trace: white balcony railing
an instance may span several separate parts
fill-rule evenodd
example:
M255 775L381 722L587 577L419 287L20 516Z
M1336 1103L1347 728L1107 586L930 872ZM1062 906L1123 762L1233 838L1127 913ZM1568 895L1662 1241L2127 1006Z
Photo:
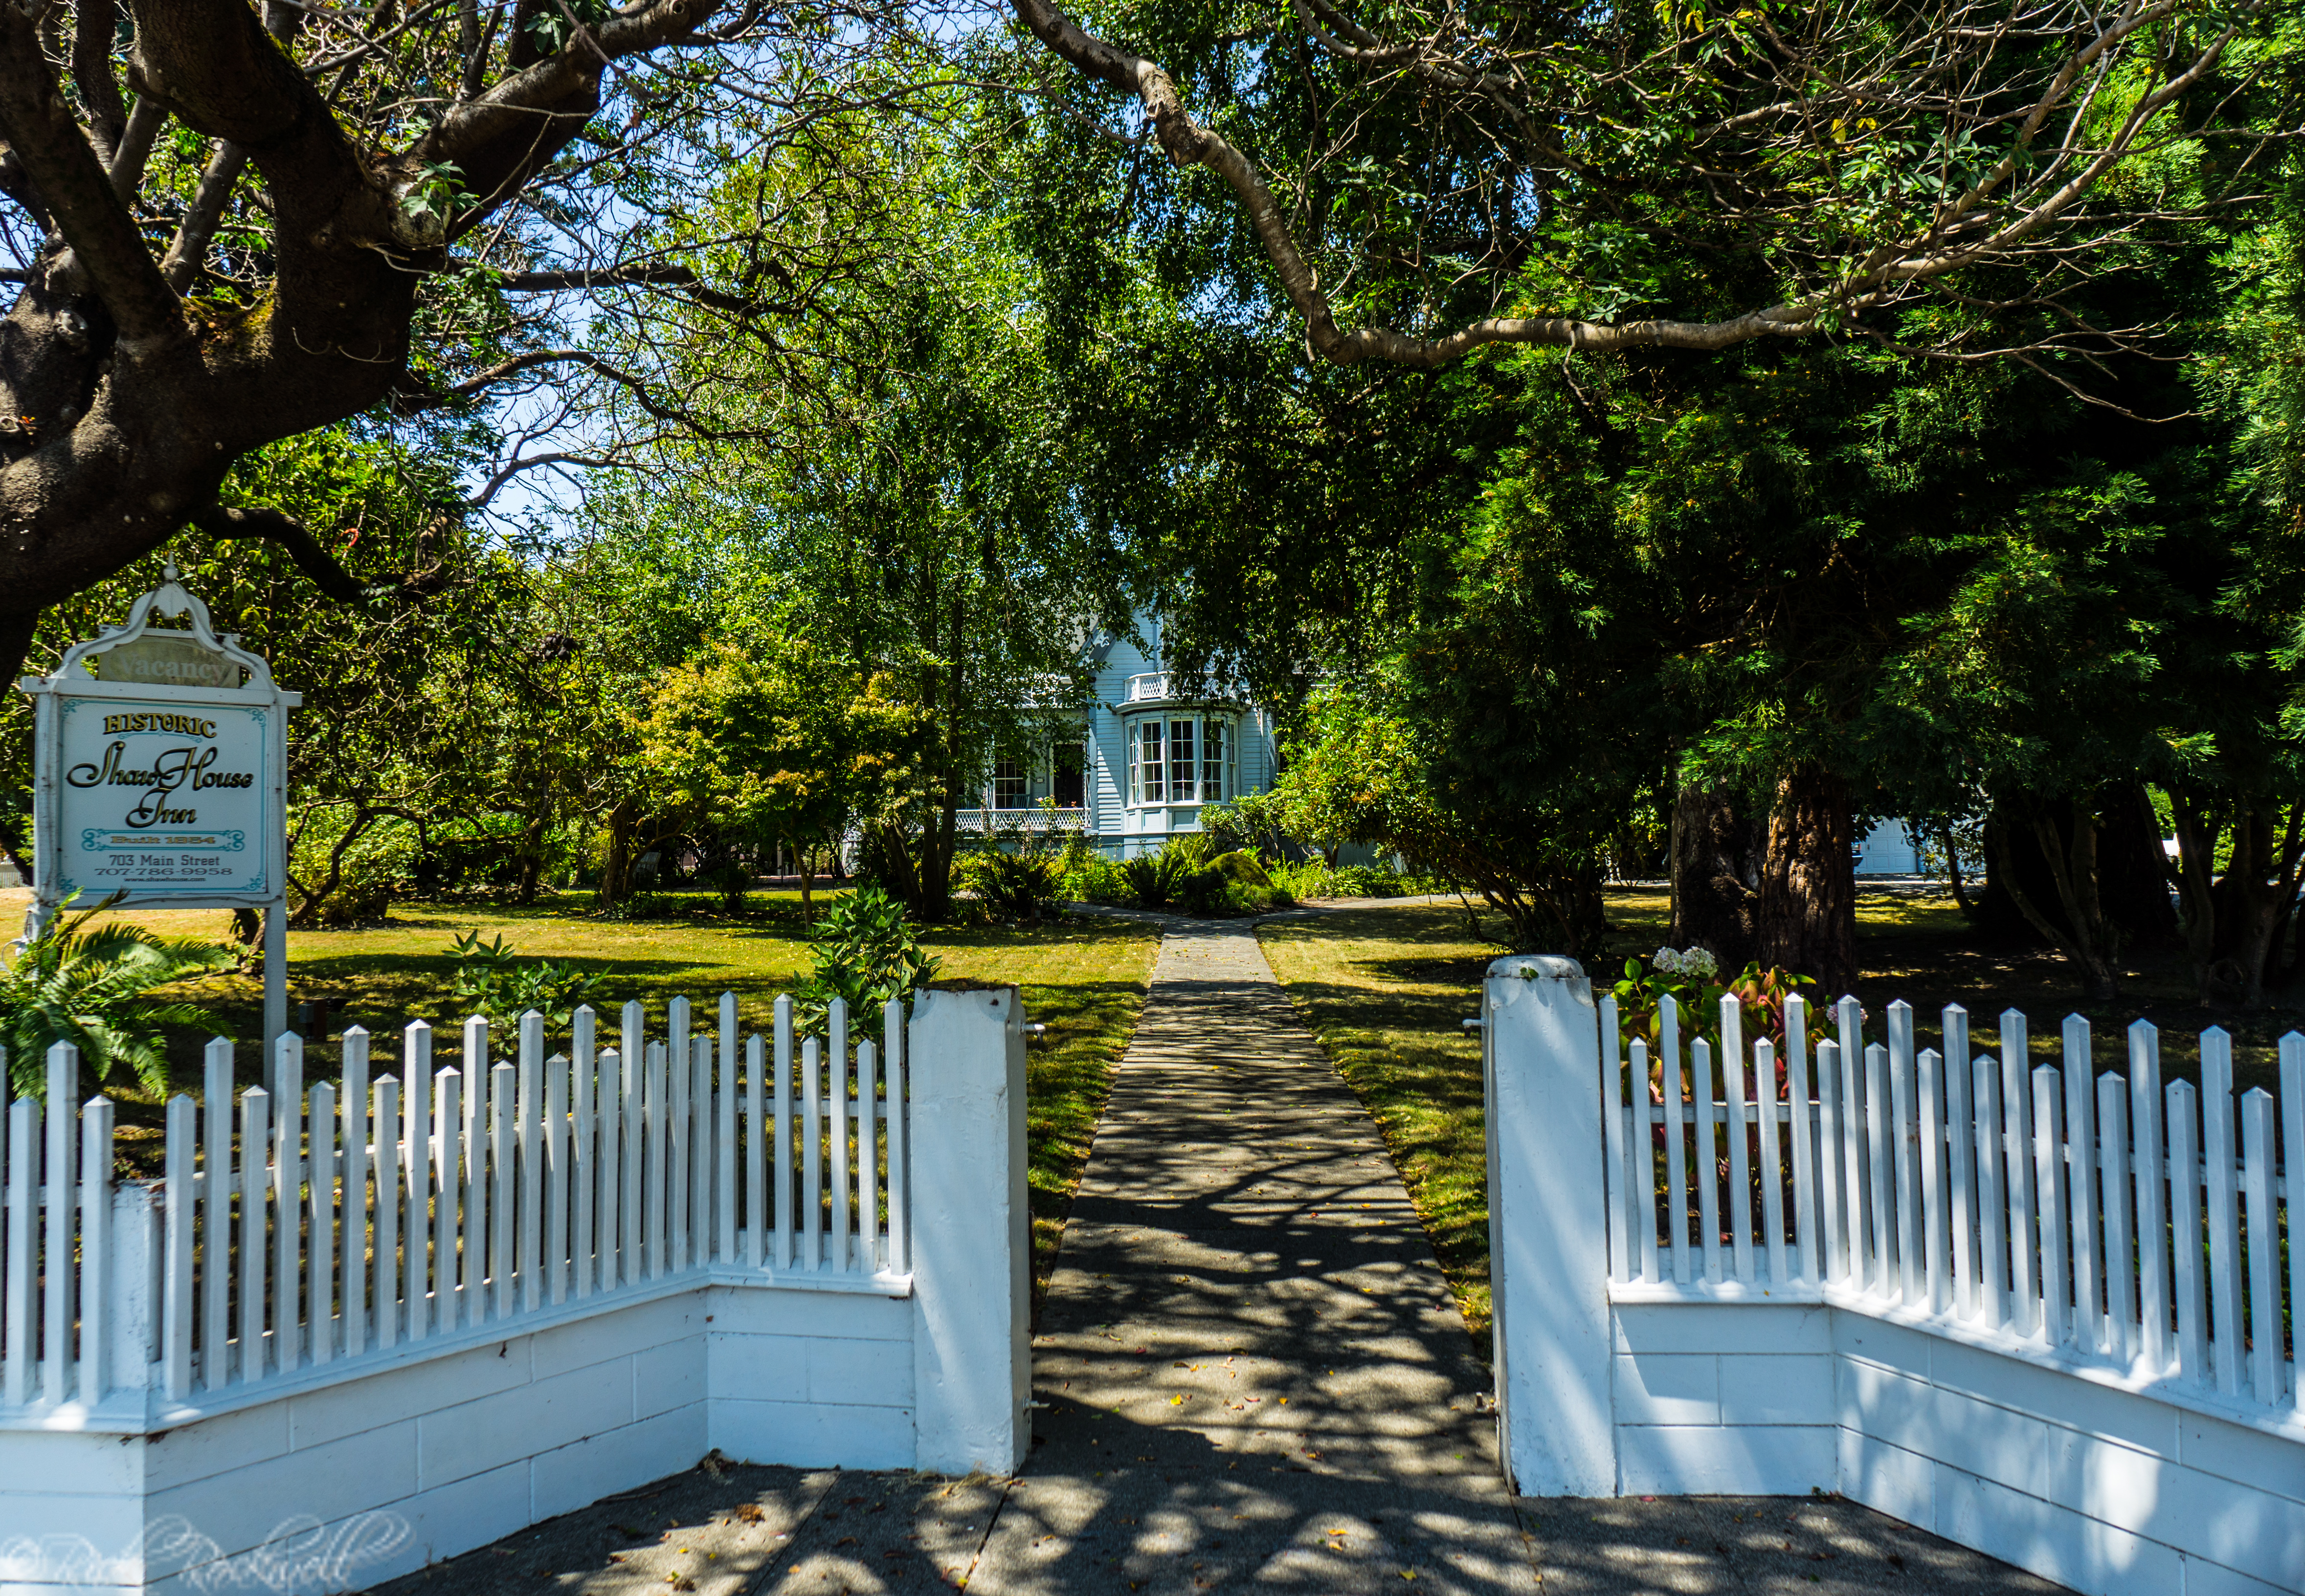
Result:
M962 835L980 835L1015 832L1033 835L1063 834L1086 830L1086 810L1077 807L1042 810L1036 805L1030 808L1005 809L993 808L961 809L957 813L957 831Z
M1169 696L1169 675L1165 673L1148 673L1131 676L1128 680L1127 701L1135 702L1164 699Z

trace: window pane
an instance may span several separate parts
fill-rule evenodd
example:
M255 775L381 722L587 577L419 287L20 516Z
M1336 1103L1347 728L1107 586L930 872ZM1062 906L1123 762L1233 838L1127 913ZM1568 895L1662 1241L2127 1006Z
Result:
M1163 772L1163 724L1157 719L1143 723L1141 750L1144 803L1159 803L1165 801Z
M1137 727L1132 725L1126 728L1124 736L1127 751L1127 802L1133 806L1142 803L1141 774L1138 749Z
M1170 722L1170 755L1171 796L1175 802L1192 802L1196 791L1196 723L1191 719L1178 719Z
M1010 759L999 759L994 761L993 782L994 807L999 810L1026 808L1028 780L1027 769L1023 761Z
M1212 718L1206 723L1205 743L1200 794L1203 802L1220 802L1227 798L1226 779L1229 751L1229 729L1225 722Z

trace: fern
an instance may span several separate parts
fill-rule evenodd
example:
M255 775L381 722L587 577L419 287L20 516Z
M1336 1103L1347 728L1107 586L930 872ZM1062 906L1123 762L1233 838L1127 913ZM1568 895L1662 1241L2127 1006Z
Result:
M118 895L77 914L61 913L51 918L0 976L0 1041L4 1041L12 1084L19 1094L35 1095L43 1089L46 1054L55 1041L69 1042L100 1084L125 1067L149 1092L164 1097L168 1084L166 1032L168 1028L213 1027L210 1012L191 1002L155 998L154 989L234 965L240 955L229 946L191 938L165 938L140 926L117 922L89 930L87 922L120 901Z

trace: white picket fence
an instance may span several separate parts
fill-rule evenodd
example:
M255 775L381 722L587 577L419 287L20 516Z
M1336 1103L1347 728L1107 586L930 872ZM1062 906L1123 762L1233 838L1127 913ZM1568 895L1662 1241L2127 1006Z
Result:
M1672 998L1663 999L1657 1054L1640 1040L1621 1050L1614 999L1599 1001L1611 1278L1623 1286L1667 1284L1695 1298L1782 1302L1822 1291L1907 1323L1938 1322L2018 1338L2126 1376L2277 1411L2305 1408L2287 1326L2305 1303L2305 1246L2282 1246L2292 1191L2277 1147L2305 1148L2305 1037L2292 1032L2279 1043L2281 1099L2252 1088L2235 1105L2230 1036L2216 1027L2200 1034L2200 1083L2163 1082L2157 1029L2140 1020L2126 1032L2128 1074L2096 1074L2089 1024L2077 1014L2063 1023L2062 1066L2029 1067L2027 1016L2003 1014L1995 1052L1974 1051L1964 1010L1945 1008L1940 1048L1918 1049L1910 1006L1891 1004L1883 1039L1867 1040L1857 1000L1842 998L1812 1054L1807 1005L1788 999L1782 1054L1765 1038L1747 1045L1739 1001L1722 998L1716 1040L1688 1035Z
M546 1056L541 1016L523 1017L515 1059L492 1062L488 1023L466 1022L459 1067L435 1068L433 1030L420 1021L404 1031L399 1074L372 1078L369 1032L344 1031L342 1082L304 1087L301 1039L282 1037L265 1088L234 1092L234 1044L209 1043L202 1099L178 1094L166 1104L163 1226L155 1249L160 1380L169 1399L264 1387L330 1365L482 1328L508 1331L585 1299L644 1292L708 1269L753 1271L774 1284L906 1289L910 1284L904 1018L898 1004L884 1011L885 1049L851 1040L845 1006L833 1004L826 1038L795 1040L790 999L777 1000L772 1036L741 1035L734 994L720 998L717 1037L693 1028L687 998L672 1002L662 1035L649 1036L641 1004L624 1006L620 1047L600 1048L591 1009L574 1014L569 1052ZM142 1266L123 1262L114 1181L115 1105L101 1096L76 1107L79 1059L62 1043L49 1053L46 1104L17 1098L0 1125L5 1221L0 1223L0 1413L99 1404L145 1370L140 1355L115 1356L113 1294Z

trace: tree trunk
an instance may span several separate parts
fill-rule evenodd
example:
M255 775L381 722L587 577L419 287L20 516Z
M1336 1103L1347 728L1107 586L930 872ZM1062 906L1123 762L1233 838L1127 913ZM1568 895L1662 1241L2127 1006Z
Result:
M523 828L517 856L516 901L524 906L532 904L538 894L543 861L543 841L546 817L540 811L532 811Z
M2099 797L2098 863L2102 904L2106 920L2118 930L2123 948L2172 949L2183 946L2177 913L2170 896L2167 862L2151 800L2141 784L2131 782L2111 785Z
M1855 947L1853 833L1848 785L1840 776L1812 761L1802 761L1781 779L1769 820L1767 846L1756 924L1759 960L1793 973L1815 976L1826 994L1846 992L1855 984L1859 971Z
M812 886L814 875L812 845L804 845L798 852L799 872L803 902L803 921L804 930L812 925Z
M1671 899L1671 921L1667 940L1675 949L1701 946L1713 953L1724 971L1738 972L1755 958L1757 949L1755 919L1767 836L1765 825L1739 811L1739 802L1726 787L1688 783L1680 787L1671 819L1668 868Z
M1945 852L1950 887L1957 905L1964 918L1973 922L1978 918L1978 904L1968 896L1965 879L1955 836L1951 828L1947 827L1941 831L1940 838Z
M2259 797L2233 811L2229 828L2216 802L2199 794L2173 790L2171 796L2179 843L2179 880L2186 947L2203 1003L2258 1007L2266 1000L2269 974L2292 916L2305 866L2305 805L2284 806ZM2214 876L2216 853L2230 830L2229 854L2223 874Z
M634 802L626 798L615 803L608 812L598 895L602 904L611 905L623 902L631 892L632 843L633 828L636 816Z
M2034 929L2079 966L2089 998L2106 1002L2118 996L2120 929L2105 915L2100 887L2097 816L2085 802L2066 803L2070 821L2061 830L2054 805L2039 800L2019 800L2022 821L2046 867L2055 897L2045 904L2037 889L2020 883L2012 840L2020 829L2015 823L1998 826L1989 832L2003 854L2003 877L2013 902Z

